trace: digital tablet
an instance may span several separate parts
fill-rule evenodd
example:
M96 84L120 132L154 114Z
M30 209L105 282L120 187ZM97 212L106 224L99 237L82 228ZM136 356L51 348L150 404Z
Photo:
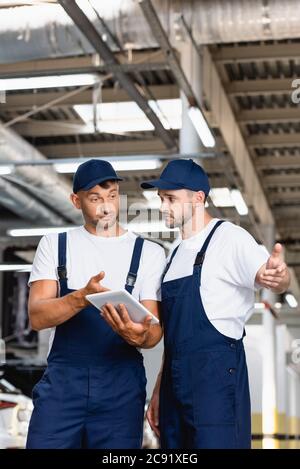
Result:
M118 291L111 291L100 293L86 295L87 300L100 310L106 303L110 303L117 309L120 304L124 304L127 310L132 321L139 323L143 321L146 316L152 316L151 324L159 324L159 320L150 312L137 300L130 294L125 290Z

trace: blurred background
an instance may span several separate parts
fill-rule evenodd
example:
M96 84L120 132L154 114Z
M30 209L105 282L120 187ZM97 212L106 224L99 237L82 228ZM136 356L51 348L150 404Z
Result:
M208 171L212 188L207 207L212 216L228 219L248 230L256 240L271 249L275 241L283 242L285 259L292 273L291 290L279 297L264 291L257 294L254 312L247 325L245 341L248 361L252 402L253 448L300 448L300 103L300 9L298 0L207 1L203 0L109 0L46 0L0 1L0 359L0 447L23 447L32 407L31 389L44 371L48 346L48 331L37 333L30 329L27 316L28 278L35 250L42 235L52 231L64 231L82 223L81 217L69 202L73 172L87 158L101 158L110 161L123 178L121 192L127 194L127 202L121 210L121 223L162 245L168 254L179 233L166 229L158 211L159 201L154 191L141 192L139 180L156 178L170 158L191 157ZM162 344L145 353L149 398L160 365ZM157 443L146 426L145 447L155 447Z

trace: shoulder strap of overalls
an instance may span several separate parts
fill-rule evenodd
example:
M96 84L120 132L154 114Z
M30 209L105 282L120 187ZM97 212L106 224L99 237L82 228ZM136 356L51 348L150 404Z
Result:
M126 290L131 294L133 290L136 280L139 267L142 250L144 242L144 238L138 236L135 241L135 243L131 260L131 262L128 274L126 279L125 290Z
M67 288L67 277L66 258L67 232L63 232L58 234L58 263L57 272L59 280L61 291L63 288Z
M174 249L172 253L169 261L166 266L162 276L162 280L163 282L164 278L168 271L175 255L179 247L179 245L177 245L175 249Z
M209 244L214 234L217 229L225 220L219 220L214 226L207 237L201 249L197 254L196 259L195 257L194 267L195 269L195 266L199 266L201 270L204 260L206 252Z

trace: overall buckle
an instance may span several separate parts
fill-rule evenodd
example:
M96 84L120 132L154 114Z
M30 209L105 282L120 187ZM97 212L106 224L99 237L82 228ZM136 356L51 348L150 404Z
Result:
M129 272L126 279L126 284L129 286L134 286L136 281L137 275L133 273Z
M66 266L58 266L57 269L57 271L59 279L67 279L67 271Z

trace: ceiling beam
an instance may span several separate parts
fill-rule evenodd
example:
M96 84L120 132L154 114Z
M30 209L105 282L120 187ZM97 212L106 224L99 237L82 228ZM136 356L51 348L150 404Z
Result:
M300 251L294 251L286 250L285 257L289 265L294 266L300 267Z
M277 186L288 187L299 187L300 189L300 174L294 173L296 174L280 174L264 176L262 180L264 186L267 187Z
M286 211L285 215L278 219L278 226L280 230L287 231L295 231L300 233L300 221L297 217L293 217L289 212L289 209L286 209ZM298 214L299 212L299 206L298 208Z
M299 122L300 116L299 108L295 107L291 107L287 108L278 108L262 109L258 109L244 110L237 113L236 115L238 122L243 124L262 123L269 123L292 122Z
M76 2L72 0L58 0L60 4L95 50L102 58L104 60L105 64L118 65L119 62L103 40L101 36L94 26ZM156 114L152 109L148 103L148 101L134 82L124 71L117 71L113 74L122 87L126 90L128 94L138 105L148 118L153 125L156 133L162 140L168 149L173 149L177 148L177 144L169 131L165 129L162 123Z
M299 155L283 156L264 156L256 157L254 161L255 161L255 167L260 170L265 169L271 169L269 168L276 169L294 169L300 168L300 153Z
M238 46L223 46L217 49L212 48L212 52L214 61L221 63L244 62L252 62L282 60L286 60L299 59L299 43L281 44L275 44L266 44Z
M15 131L17 131L20 135L29 137L63 136L74 135L89 134L94 133L94 130L91 131L91 127L85 124L80 121L50 121L28 120L23 122L18 123L13 126Z
M32 92L8 94L6 96L6 103L0 105L0 112L23 110L37 106L42 106L63 96L66 95L66 99L51 107L57 107L62 108L80 104L93 104L93 90L86 90L79 93L74 96L68 97L66 91L51 91L53 92L39 91L37 94ZM148 87L150 91L155 97L157 99L173 99L179 97L179 90L177 85L154 85ZM122 102L130 100L127 93L124 89L116 88L102 88L101 102Z
M205 98L214 120L217 124L229 151L235 164L237 172L243 184L243 191L246 199L249 206L254 208L255 213L262 224L272 224L274 221L273 216L268 203L245 142L222 84L215 65L207 48L204 48L203 79L203 89Z
M246 139L248 147L257 147L255 148L264 147L295 147L300 146L300 133L282 133L280 134L259 134L250 136Z
M165 56L165 60L167 61L178 84L185 96L190 106L193 106L197 105L199 108L199 104L189 81L180 63L176 53L169 40L168 36L163 27L151 0L140 0L139 4L143 12L145 18L152 32L155 39L160 46Z
M280 207L275 207L273 208L273 212L279 223L280 221L280 220L288 217L291 218L299 220L299 208L296 204L296 206L292 206L288 207L284 206Z
M148 140L132 140L83 143L73 143L53 145L42 145L37 148L46 156L52 158L84 157L113 156L120 154L138 154L161 153L167 150L160 139L150 139Z
M268 194L269 199L273 205L273 203L275 203L284 202L282 203L287 203L291 202L292 203L299 202L299 206L300 204L300 190L292 190L290 191L286 190L288 191L273 192Z
M204 61L203 66L203 88L206 101L213 116L213 121L216 122L234 162L242 184L241 188L245 197L248 206L252 208L262 228L272 225L276 228L276 223L268 201L252 160L252 158L247 145L230 104L229 98L226 94L217 70L217 66L214 62L206 46L203 57ZM300 297L299 283L292 269L293 278L295 279L293 286L295 294ZM264 242L263 234L264 230L260 230L262 238L261 241Z
M159 70L169 69L169 65L165 60L163 53L160 51L139 51L133 50L129 57L120 52L114 53L114 57L118 60L119 64L105 64L98 54L71 57L51 58L17 62L16 63L0 64L0 78L10 78L43 76L85 73L104 73L111 71L123 70L127 72Z
M268 79L241 80L238 80L225 84L225 88L226 92L229 96L250 95L265 94L265 95L276 94L291 94L293 91L292 83L295 78L273 79L268 78Z

